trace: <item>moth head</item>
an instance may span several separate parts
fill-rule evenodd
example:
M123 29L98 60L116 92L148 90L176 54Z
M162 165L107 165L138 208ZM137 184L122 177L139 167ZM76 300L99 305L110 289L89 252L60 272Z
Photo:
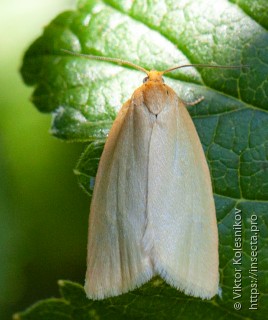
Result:
M151 70L153 71L148 72L147 76L143 79L143 83L149 82L150 81L160 83L164 83L164 80L162 76L163 72L158 72L160 71Z

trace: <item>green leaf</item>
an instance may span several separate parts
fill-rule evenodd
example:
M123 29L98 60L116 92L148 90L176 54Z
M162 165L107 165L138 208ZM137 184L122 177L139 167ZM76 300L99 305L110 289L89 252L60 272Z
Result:
M105 142L103 141L96 141L91 143L90 143L82 155L80 159L74 172L77 175L79 183L83 190L90 196L91 196L93 191L99 160L101 156Z
M84 291L82 286L74 282L60 280L59 282L61 295L62 297L58 299L48 299L37 303L25 311L14 316L13 320L29 320L36 319L40 320L65 319L102 319L106 320L113 319L121 320L128 319L155 319L159 320L166 319L185 319L200 318L199 310L201 307L206 316L205 320L213 320L221 317L223 311L218 304L219 299L208 301L203 301L199 299L191 297L185 303L184 295L166 285L160 278L155 277L151 282L143 286L142 289L137 289L121 296L99 301L88 300L85 296ZM224 312L227 319L242 319L239 315L236 316L231 310L226 309Z
M220 270L222 297L217 296L212 301L203 301L186 296L162 283L156 286L154 280L134 292L100 302L85 302L86 308L76 314L75 319L109 318L184 319L192 318L201 319L229 318L234 319L263 319L267 313L268 305L264 303L268 281L267 273L268 205L268 121L267 108L268 84L267 80L268 68L268 47L267 20L268 4L266 0L257 0L253 2L247 0L219 1L207 0L193 1L160 0L144 1L109 0L103 1L80 0L77 10L61 14L46 27L43 35L32 44L25 54L21 71L25 82L35 87L32 100L40 111L53 114L51 133L57 137L69 141L92 141L81 157L75 171L84 190L91 196L94 179L104 140L119 109L141 83L144 76L141 72L110 63L84 59L63 53L61 49L124 59L148 69L162 70L173 66L188 63L213 63L221 65L251 65L248 70L204 69L185 68L166 75L166 83L174 89L183 100L192 101L201 96L205 97L204 101L189 109L204 148L211 172L216 204L219 233ZM237 211L241 209L243 247L241 268L242 278L242 296L235 300L233 290L235 278L234 252L235 234L234 224ZM249 310L251 287L254 283L250 271L252 267L250 243L255 234L251 228L255 215L257 216L258 264L258 311ZM70 306L76 309L77 298L72 299L64 295ZM243 308L237 312L234 308L234 302L241 302ZM77 286L81 300L85 294ZM42 307L42 302L36 306Z

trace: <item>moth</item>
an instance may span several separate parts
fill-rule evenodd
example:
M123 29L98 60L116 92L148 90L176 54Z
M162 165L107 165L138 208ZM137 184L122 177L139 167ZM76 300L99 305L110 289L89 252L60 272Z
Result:
M167 283L188 295L208 299L217 294L219 285L218 231L211 179L209 170L201 143L194 125L185 105L172 88L164 83L163 75L175 69L185 67L190 65L181 66L162 71L149 71L132 63L118 59L77 54L64 50L65 52L80 56L130 65L146 74L142 85L134 91L131 98L123 105L114 122L109 134L100 160L91 203L89 221L87 267L85 289L88 298L99 299L116 296L134 289L149 281L155 275L162 277ZM223 67L221 66L197 65L203 67ZM199 103L199 99L191 104Z

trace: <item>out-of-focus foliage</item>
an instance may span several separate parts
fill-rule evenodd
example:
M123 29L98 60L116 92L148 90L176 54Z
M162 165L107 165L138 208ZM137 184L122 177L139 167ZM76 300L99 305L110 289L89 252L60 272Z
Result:
M31 90L24 85L19 72L22 56L32 39L40 35L43 28L52 17L59 12L73 7L75 0L22 0L12 0L8 1L0 0L0 7L1 46L0 55L0 193L0 320L10 319L13 314L39 299L57 294L57 279L63 277L81 282L84 278L88 213L89 209L89 201L77 185L73 170L83 146L63 143L53 138L47 133L51 120L34 110L30 101Z

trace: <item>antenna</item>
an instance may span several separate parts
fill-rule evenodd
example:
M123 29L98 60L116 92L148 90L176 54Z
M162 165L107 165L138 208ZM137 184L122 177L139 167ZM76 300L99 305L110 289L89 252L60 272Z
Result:
M148 76L149 72L149 71L142 67L131 62L124 60L116 58L112 58L100 56L91 55L78 53L64 49L61 49L61 51L71 55L80 57L88 59L100 60L103 61L114 62L120 65L126 65L130 66L147 74ZM233 65L228 66L222 65L199 64L184 64L186 65L177 66L160 72L160 73L165 74L174 70L187 67L205 68L224 69L236 69L247 68L251 67L248 65Z
M243 67L249 68L249 65L238 65L230 66L218 65L200 64L187 64L185 65L177 66L166 70L161 73L164 74L180 68L190 67L205 68L211 68L228 69L238 69L245 68Z
M147 74L148 76L149 72L149 71L135 64L128 61L116 58L112 58L99 56L83 54L70 51L69 50L61 49L61 51L75 56L82 57L88 59L92 59L105 61L114 62L121 65L127 65L139 70Z

